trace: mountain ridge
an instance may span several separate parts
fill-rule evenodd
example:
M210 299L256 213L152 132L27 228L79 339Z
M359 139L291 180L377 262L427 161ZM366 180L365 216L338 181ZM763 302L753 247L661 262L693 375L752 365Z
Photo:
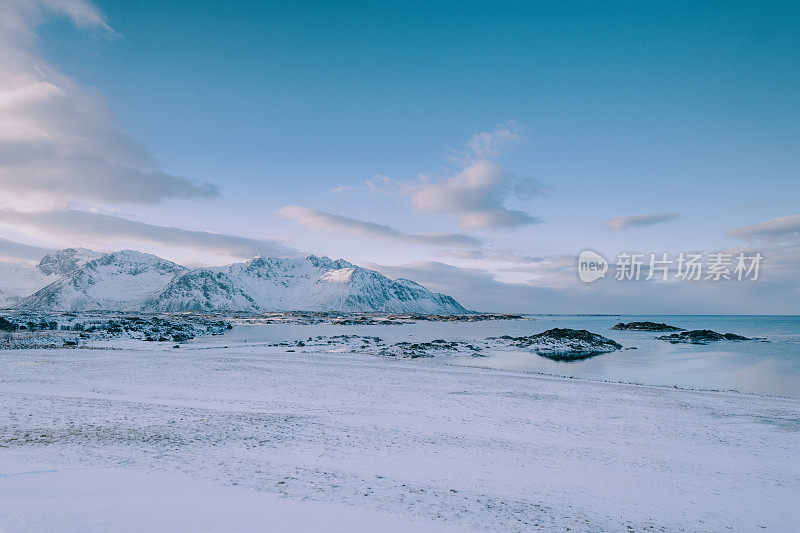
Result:
M47 284L26 297L19 299L13 307L20 310L55 311L94 311L99 310L153 312L214 311L260 312L281 311L323 311L440 314L461 314L469 312L450 296L433 292L413 281L404 279L393 280L376 271L360 267L345 260L311 255L301 258L256 257L248 261L217 267L188 268L154 255L132 250L125 250L104 254L82 249L66 249L45 256L37 267Z

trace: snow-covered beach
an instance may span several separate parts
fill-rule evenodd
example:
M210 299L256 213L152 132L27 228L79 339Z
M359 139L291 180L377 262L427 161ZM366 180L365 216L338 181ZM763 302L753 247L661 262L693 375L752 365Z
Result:
M0 360L0 527L6 531L195 530L497 530L564 529L596 531L645 530L793 530L800 521L800 401L778 397L605 383L346 353L291 352L284 348L231 342L223 337L173 350L170 344L117 339L100 348L3 351Z
M800 55L800 2L217 2L58 0L0 0L0 533L391 532L467 531L696 532L800 531Z

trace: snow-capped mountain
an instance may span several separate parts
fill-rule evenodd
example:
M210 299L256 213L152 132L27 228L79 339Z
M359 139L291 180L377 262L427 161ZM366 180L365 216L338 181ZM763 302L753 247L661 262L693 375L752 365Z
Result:
M162 291L176 277L188 270L184 267L150 254L129 250L104 255L87 263L21 301L17 307L34 310L56 310L75 311L98 310L136 310L142 308L147 300L155 293Z
M73 272L89 261L100 257L104 254L83 248L72 248L61 250L45 255L36 266L24 264L12 263L0 263L0 308L10 306L60 278Z
M432 292L411 280L393 280L377 272L356 266L346 261L314 256L298 259L258 257L245 263L238 263L222 267L189 269L153 255L127 250L97 257L73 269L67 257L55 267L53 259L45 262L45 269L68 273L23 300L16 307L23 309L81 311L90 310L147 311L245 311L250 312L299 310L312 311L326 311L449 314L467 312L452 297Z

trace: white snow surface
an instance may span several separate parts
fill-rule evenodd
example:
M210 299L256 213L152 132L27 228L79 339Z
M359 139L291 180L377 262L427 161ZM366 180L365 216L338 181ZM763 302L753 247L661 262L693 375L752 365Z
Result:
M298 352L260 345L228 344L224 336L210 343L183 346L127 340L106 342L107 349L14 350L0 356L0 527L8 531L189 531L455 530L700 531L794 531L800 521L800 401L774 397L593 382L346 353Z
M90 261L21 301L17 308L40 311L81 311L94 310L168 312L191 311L236 311L259 312L300 310L307 311L369 312L442 314L465 313L465 309L449 296L435 293L409 280L392 280L378 272L362 268L343 260L334 261L326 257L309 256L301 259L285 258L256 258L250 261L222 267L189 269L149 254L128 250L112 253Z
M360 531L411 532L422 531L447 532L462 531L458 527L444 523L435 524L405 518L391 513L357 508L349 505L286 498L279 495L202 480L176 472L165 473L156 471L144 472L134 468L64 468L59 465L44 468L26 463L8 463L12 473L0 473L0 483L9 491L0 496L0 506L13 503L15 516L24 516L18 529L16 523L10 531L43 532L104 532L112 530L116 533L167 532L305 531L346 532Z

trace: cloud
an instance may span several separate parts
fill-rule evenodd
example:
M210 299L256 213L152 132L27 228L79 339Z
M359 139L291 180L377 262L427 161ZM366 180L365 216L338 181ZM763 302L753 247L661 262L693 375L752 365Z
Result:
M480 268L463 268L436 261L421 261L396 266L373 264L364 265L393 278L403 277L415 280L431 290L452 296L468 309L487 312L538 313L604 313L617 308L619 303L615 298L600 299L596 292L580 290L584 287L574 287L569 289L530 285L525 283L508 283L498 280L494 273Z
M462 227L473 230L482 229L510 228L539 223L542 221L524 211L509 209L504 204L509 197L527 200L544 189L539 182L531 178L521 178L510 173L501 166L485 160L481 160L472 163L452 176L439 182L412 184L407 185L411 203L419 212L446 213L455 215Z
M489 311L548 314L552 313L687 314L800 314L800 289L797 285L797 265L800 260L800 248L766 253L764 272L758 281L721 283L709 281L689 282L619 282L609 279L590 285L579 282L575 272L575 256L554 256L541 264L537 279L522 283L509 283L498 280L495 274L484 269L459 267L435 261L427 261L396 265L365 264L366 267L374 269L394 278L401 277L412 279L435 291L450 295L467 308L480 311ZM619 321L614 317L608 317L608 327ZM536 320L547 321L547 316Z
M442 249L436 251L436 255L443 257L451 257L460 259L479 260L487 258L487 253L481 249Z
M473 157L483 160L491 159L501 155L504 151L520 142L523 138L521 134L522 127L516 120L511 120L503 124L500 124L492 130L479 133L473 136L466 144Z
M366 179L363 184L356 186L338 186L331 189L331 192L336 193L355 192L367 194L380 194L390 196L400 196L404 195L403 187L404 183L382 175L376 175L371 178Z
M643 227L650 226L670 221L679 217L678 213L665 213L661 214L649 214L629 216L617 216L610 219L605 222L605 226L613 230L619 231L626 230L630 228Z
M462 167L452 175L439 181L422 180L418 183L405 183L402 187L416 210L422 212L454 214L462 228L471 230L511 228L540 223L541 219L521 210L511 209L505 205L510 200L528 200L542 193L545 188L538 180L514 174L492 160L523 140L521 124L512 120L491 129L477 134L466 142L466 152L457 153L453 159Z
M776 241L800 237L800 215L791 215L772 219L764 222L732 229L726 232L727 235L743 240L760 239L771 241Z
M481 241L469 235L446 233L410 234L400 232L392 227L371 222L323 212L299 206L286 206L278 211L281 216L291 219L309 229L344 232L360 236L400 242L407 244L442 246L454 246L477 247L481 245Z
M111 215L75 210L61 210L35 213L0 210L0 225L9 225L18 230L27 229L51 237L56 236L76 242L86 242L87 240L108 242L111 248L117 247L118 242L125 239L146 243L204 251L239 258L250 258L257 255L270 256L280 256L295 255L296 251L278 242L203 231L190 230L174 227L149 224Z
M731 210L747 210L764 207L765 206L764 202L758 201L753 201L748 203L733 205L728 208Z
M49 64L38 51L35 30L49 15L64 15L79 27L108 35L112 33L101 14L91 3L80 0L8 0L0 6L0 126L0 207L15 209L48 206L65 206L71 203L155 203L172 198L209 198L219 196L216 186L167 173L158 168L158 163L144 147L120 129L101 95L96 91L84 88Z
M522 140L521 127L516 121L510 121L493 129L473 136L466 144L466 149L452 154L451 159L458 167L451 175L440 179L422 178L416 181L402 181L379 175L372 177L359 186L341 186L334 188L332 192L347 192L351 191L372 194L376 193L407 199L417 212L442 213L455 216L461 227L470 230L512 228L539 223L543 221L523 210L512 209L506 205L510 201L527 201L544 192L545 188L541 182L533 178L520 176L509 171L491 160Z
M497 280L491 272L476 268L464 268L436 261L421 261L394 266L368 263L362 266L376 270L392 278L404 278L411 279L423 285L430 290L450 295L469 309L483 311L536 312L537 302L530 299L531 290L523 285L503 283Z
M46 248L24 244L6 239L0 238L0 262L22 262L27 263L40 261L44 256L53 251L53 250Z
M531 264L538 264L547 259L545 257L520 254L512 250L505 249L480 248L482 249L443 249L437 251L437 255L444 257L452 257L461 259L482 260L489 260L507 263L528 265Z
M4 61L9 61L15 59L8 56L15 52L24 51L30 49L30 42L36 39L34 28L39 24L50 14L68 17L74 25L82 29L98 30L109 36L116 35L114 31L108 26L99 10L89 2L84 0L4 0L0 5L0 52ZM24 64L28 56L16 57L17 64Z

